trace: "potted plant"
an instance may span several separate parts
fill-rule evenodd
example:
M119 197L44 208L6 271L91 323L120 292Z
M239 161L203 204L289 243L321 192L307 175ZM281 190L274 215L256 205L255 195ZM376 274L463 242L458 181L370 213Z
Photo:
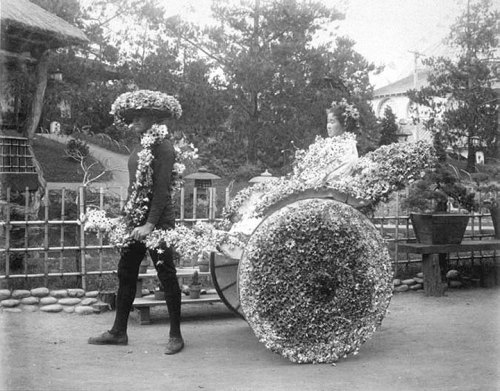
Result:
M154 296L155 300L165 300L165 292L163 287L161 283L158 283L158 286L155 288L154 292Z
M209 270L209 264L210 252L205 250L202 250L200 254L197 261L197 266L199 267L199 271L202 272L208 272Z
M430 244L459 244L462 240L469 221L469 213L477 209L478 205L475 199L475 192L469 182L467 186L467 180L462 180L458 170L453 165L441 162L434 169L427 171L422 180L417 181L410 186L409 194L402 206L410 210L410 218L418 242Z
M189 295L191 299L197 299L200 297L201 285L199 278L198 271L195 270L192 276L191 284L189 286Z

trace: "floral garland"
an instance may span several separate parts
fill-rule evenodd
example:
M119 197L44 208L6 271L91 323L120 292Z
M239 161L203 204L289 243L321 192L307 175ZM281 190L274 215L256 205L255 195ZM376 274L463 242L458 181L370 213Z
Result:
M160 125L154 124L141 138L141 143L142 149L138 154L138 165L135 177L135 181L132 185L131 192L127 201L124 207L126 225L132 228L143 225L148 214L153 181L153 173L152 164L154 157L152 152L153 146L158 145L169 135L169 133L166 125Z
M129 235L133 228L144 224L148 213L151 196L152 176L152 162L154 158L152 151L153 147L161 142L170 135L166 126L154 124L141 138L141 150L138 154L138 165L135 177L135 181L132 185L131 192L123 210L125 215L118 219L107 218L104 211L98 209L90 208L86 211L86 215L81 217L86 231L101 232L108 236L110 243L119 248L126 246L130 243ZM182 174L187 166L192 166L194 160L198 158L197 149L182 139L174 143L174 148L176 152L176 158L172 174L171 187L171 197L183 186ZM162 234L165 238L164 243L172 240L168 238L169 233L156 229L151 235L157 239ZM159 245L158 240L154 243ZM153 246L152 240L149 245Z

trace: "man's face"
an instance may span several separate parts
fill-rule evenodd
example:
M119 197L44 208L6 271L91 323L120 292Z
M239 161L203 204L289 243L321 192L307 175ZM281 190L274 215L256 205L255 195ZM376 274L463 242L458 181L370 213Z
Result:
M153 123L153 119L151 117L147 116L135 116L129 126L129 128L135 132L136 134L141 135L145 132L151 127Z

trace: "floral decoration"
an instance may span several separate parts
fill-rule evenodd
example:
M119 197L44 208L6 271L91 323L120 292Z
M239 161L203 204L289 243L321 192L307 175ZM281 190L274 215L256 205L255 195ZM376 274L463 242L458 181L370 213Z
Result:
M332 363L350 354L357 354L361 344L369 338L380 324L386 312L392 293L392 273L390 257L384 242L378 231L365 216L348 205L328 199L309 199L290 204L265 218L251 236L240 263L238 279L241 304L246 319L258 338L268 348L297 363Z
M121 123L126 122L126 114L132 111L147 110L160 113L167 114L174 118L180 118L182 114L182 109L180 104L176 98L170 95L158 91L144 90L138 90L121 94L112 105L111 108L110 114L115 117L115 123Z
M293 194L302 192L309 189L331 189L343 192L354 198L366 200L372 208L380 202L386 200L392 192L402 189L407 184L421 178L427 169L432 168L436 163L436 155L434 149L430 143L424 140L413 143L395 143L387 146L383 146L358 159L353 165L348 175L329 181L328 177L331 167L336 165L341 158L337 156L345 147L344 141L352 140L351 134L347 134L344 138L333 137L329 139L317 138L314 144L306 150L297 151L292 176L277 178L271 181L255 185L242 190L232 199L229 205L224 211L224 217L241 226L245 224L242 220L261 218L268 208Z
M360 114L357 108L354 104L348 102L345 97L338 101L332 101L331 107L334 111L338 113L338 117L342 120L344 126L347 127L349 122L355 124L355 127L359 127Z

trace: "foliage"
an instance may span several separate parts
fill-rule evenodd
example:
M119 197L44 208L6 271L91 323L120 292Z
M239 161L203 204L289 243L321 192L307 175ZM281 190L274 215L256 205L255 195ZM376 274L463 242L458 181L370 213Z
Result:
M78 161L71 159L68 160L65 151L65 145L59 142L39 137L35 137L31 143L36 157L44 173L44 178L50 182L83 182L84 173ZM91 169L91 175L94 177L106 170L104 166L90 156L88 159L88 164L96 163ZM112 174L107 172L97 181L105 181L110 180Z
M350 354L357 354L361 344L367 340L381 323L389 304L392 293L392 277L390 256L378 231L364 216L347 205L330 200L302 200L281 209L264 220L251 237L240 264L239 273L239 284L241 304L246 319L259 339L268 348L297 363L332 363Z
M473 190L464 184L456 169L448 163L439 162L432 170L428 170L422 179L412 184L409 188L408 196L402 201L402 206L414 212L447 212L449 202L452 202L469 211L477 210L478 205L475 199L475 194Z
M391 106L387 106L384 111L384 116L381 121L381 127L380 125L381 132L381 136L379 141L379 145L387 145L393 143L398 142L398 138L397 134L398 130L398 126L396 121L396 117L392 110Z
M81 157L85 158L89 156L89 146L83 141L79 139L70 139L67 143L65 153L66 151L67 156L76 161L80 161Z
M290 1L258 2L237 6L226 1L214 1L213 10L217 25L202 31L177 19L170 19L165 27L170 31L202 53L221 77L213 77L212 84L221 92L218 96L230 112L215 130L222 135L213 138L212 156L231 153L230 161L240 160L240 164L247 160L254 164L261 162L265 167L276 168L284 165L291 140L301 146L308 145L316 135L324 132L326 109L333 99L340 100L343 96L358 106L358 99L362 100L367 97L363 93L370 90L367 75L372 66L353 50L354 42L346 40L336 41L337 47L332 50L332 42L315 48L311 43L312 37L326 25L340 18L340 14L316 1L312 2ZM324 76L340 74L339 69L349 77L341 79L346 89L338 93L325 83ZM366 102L366 106L362 112L362 116L371 110ZM235 145L226 147L228 141Z
M490 62L498 45L499 26L497 22L500 16L499 11L491 11L491 0L479 0L460 16L452 27L449 36L449 45L457 51L457 57L453 59L441 57L425 59L424 64L430 67L429 85L417 91L410 91L409 95L412 100L427 108L427 112L416 116L418 120L422 121L425 127L433 132L439 140L455 149L465 145L469 151L468 170L473 173L475 161L475 146L472 140L477 136L485 148L487 156L496 156L498 145L497 134L498 100L490 84L495 75Z

